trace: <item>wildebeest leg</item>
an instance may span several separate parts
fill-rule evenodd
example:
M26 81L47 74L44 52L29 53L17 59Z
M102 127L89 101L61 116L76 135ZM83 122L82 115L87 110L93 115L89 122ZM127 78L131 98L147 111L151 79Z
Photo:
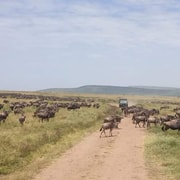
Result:
M103 132L103 129L100 134L100 139Z
M140 120L136 120L136 124L135 127L137 127L137 125L141 128L140 124Z
M165 127L165 131L167 131L169 128L170 127L166 125Z
M103 132L106 137L105 129L102 129L101 133L100 134L100 139L102 135Z
M100 137L100 139L103 131L101 127L100 132L101 130Z
M139 123L139 122L136 121L135 126L136 129L137 125L140 127L141 127Z
M147 128L150 128L150 124L151 123L147 122Z
M145 121L143 121L143 128L145 128Z
M163 131L166 131L170 128L166 125L163 125L162 128Z
M106 134L105 129L103 131L106 138Z
M154 123L156 128L157 125L157 122Z
M135 122L135 129L137 125L137 122Z
M135 129L137 126L138 122L136 120L135 123Z
M112 136L112 129L111 127L109 132L110 136Z

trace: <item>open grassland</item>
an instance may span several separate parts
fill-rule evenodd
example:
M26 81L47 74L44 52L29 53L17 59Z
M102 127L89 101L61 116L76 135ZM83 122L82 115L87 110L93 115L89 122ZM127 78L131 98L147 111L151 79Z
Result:
M31 106L23 108L24 114L26 115L26 119L23 126L19 123L18 119L22 114L16 114L9 108L9 104L13 102L24 102L37 101L37 99L21 99L7 97L4 99L10 101L5 104L1 112L4 110L8 110L10 112L5 122L6 123L1 122L0 127L0 179L5 180L24 180L31 179L34 174L38 172L41 168L46 166L54 159L58 157L66 150L72 146L76 143L83 137L89 133L98 129L103 120L106 115L112 114L116 114L121 113L119 108L112 107L107 104L117 101L115 97L111 96L107 97L103 96L93 96L87 95L85 96L78 96L78 99L84 99L82 100L93 99L94 104L98 102L100 104L100 108L87 107L83 107L79 109L71 110L67 110L67 108L60 108L56 113L55 117L49 119L49 121L40 122L38 117L32 117L37 107ZM71 97L71 101L75 96L77 99L77 95L59 94L57 93L52 96L65 97ZM54 103L52 100L46 100L49 106ZM3 104L4 98L0 98L0 103ZM47 96L48 94L43 93L43 96Z
M26 116L26 119L23 126L17 121L21 114L14 114L12 110L10 110L9 105L12 102L25 102L36 101L40 99L27 99L11 97L0 97L0 104L4 104L4 107L0 111L6 110L10 111L9 115L5 123L1 122L0 127L0 179L5 180L28 180L42 168L48 165L54 159L58 158L61 154L80 140L86 135L94 131L99 129L104 117L108 115L121 113L118 107L118 99L123 97L129 99L129 105L134 104L149 109L155 108L160 110L158 117L169 114L174 115L173 109L180 106L180 97L141 96L125 95L99 95L85 94L83 95L59 93L34 93L20 92L24 94L32 95L47 96L52 96L69 98L74 99L82 99L86 101L92 99L100 104L100 108L92 108L83 107L79 109L69 111L65 108L60 108L56 113L55 117L49 119L49 122L45 121L42 124L37 117L32 117L37 108L33 106L28 106L23 109ZM149 174L152 179L162 179L173 180L180 179L180 150L180 132L169 130L166 132L162 132L160 124L156 127L147 128L147 135L145 143L145 156ZM45 101L50 105L59 102L47 98ZM3 103L4 100L8 100L10 103ZM108 106L113 104L117 106ZM64 103L67 101L61 101Z

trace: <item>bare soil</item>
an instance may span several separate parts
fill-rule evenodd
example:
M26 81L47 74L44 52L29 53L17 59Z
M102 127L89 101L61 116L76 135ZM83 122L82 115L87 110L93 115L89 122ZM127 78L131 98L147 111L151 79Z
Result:
M59 159L55 161L48 167L42 170L35 178L35 180L135 180L148 180L147 171L145 165L143 152L144 150L144 146L145 128L135 128L132 122L131 118L124 118L119 126L119 129L113 129L113 136L109 138L109 131L106 131L108 136L106 137L103 135L100 139L100 131L98 130L92 134L85 138L79 143L62 155Z

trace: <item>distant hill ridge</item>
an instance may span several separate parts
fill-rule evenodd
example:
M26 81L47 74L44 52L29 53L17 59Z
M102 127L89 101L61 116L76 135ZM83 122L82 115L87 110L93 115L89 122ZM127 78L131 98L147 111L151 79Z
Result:
M38 91L45 92L63 92L76 93L95 94L118 94L137 95L152 95L171 96L180 96L180 88L163 87L145 86L114 86L92 85L85 85L87 86L83 86L75 88L52 88L41 90Z

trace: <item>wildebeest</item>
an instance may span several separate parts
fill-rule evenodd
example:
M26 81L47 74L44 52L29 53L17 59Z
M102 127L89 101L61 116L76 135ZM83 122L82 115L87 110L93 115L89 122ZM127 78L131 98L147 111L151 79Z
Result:
M71 110L80 109L80 104L76 103L71 103L73 104L69 104L67 107L67 110Z
M105 136L106 136L106 135L105 131L109 129L109 133L111 137L112 135L112 131L114 127L115 129L115 122L113 119L112 121L103 123L100 129L101 133L100 134L100 138L103 132Z
M93 105L94 108L99 108L100 106L100 104L98 103L96 103L94 104Z
M174 119L163 123L162 130L163 131L167 131L169 129L176 130L180 131L180 119Z
M169 121L173 119L176 119L176 116L171 115L167 115L165 116L161 116L160 119L160 123L161 125L165 122Z
M139 127L141 127L140 124L141 121L143 124L143 126L144 128L147 120L147 117L143 115L139 116L140 115L135 116L137 115L133 115L132 119L134 124L135 124L135 128L136 128L138 124Z
M18 108L13 110L15 115L16 114L24 113L23 109L22 108Z
M122 116L116 115L111 115L104 118L104 123L112 122L113 120L115 128L118 128L118 124L122 122L120 121L124 118Z
M26 118L26 117L23 113L19 119L20 124L23 125Z
M38 117L41 121L42 122L45 120L49 121L49 119L55 117L55 114L57 110L58 112L58 107L57 109L54 107L47 107L44 109L39 109L39 108L34 112L33 117Z
M3 121L3 124L8 116L8 111L4 111L0 113L0 122Z
M150 116L147 120L147 128L150 127L150 124L154 124L156 126L159 122L159 118L155 116L154 118L154 116Z
M158 115L159 114L159 110L154 108L150 110L149 109L149 114L153 116L154 115Z
M50 115L47 111L43 111L45 112L39 112L35 115L42 120L40 121L43 122L45 120L49 121Z
M4 106L4 104L0 104L0 108L1 110Z

